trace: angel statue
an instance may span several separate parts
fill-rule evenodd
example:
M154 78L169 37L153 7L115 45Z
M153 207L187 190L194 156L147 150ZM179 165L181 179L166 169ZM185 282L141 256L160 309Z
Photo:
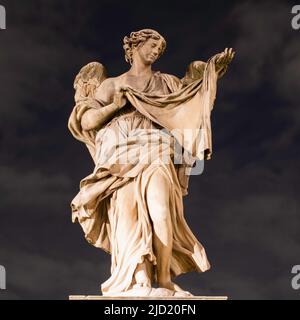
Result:
M101 285L102 295L107 296L188 296L193 295L173 282L173 278L183 273L193 271L204 272L210 268L205 250L188 226L184 216L183 197L188 194L189 175L197 159L209 160L211 156L212 146L210 115L215 100L217 79L224 74L235 53L231 48L215 55L206 62L196 60L190 64L184 77L180 79L175 76L152 70L152 64L162 55L166 48L166 41L156 30L144 29L132 33L124 38L125 59L130 65L129 70L117 77L108 77L104 66L97 62L90 63L81 69L74 82L76 104L69 118L68 127L75 138L86 144L95 165L94 171L80 182L80 191L71 202L72 220L79 222L89 243L111 254L111 276Z

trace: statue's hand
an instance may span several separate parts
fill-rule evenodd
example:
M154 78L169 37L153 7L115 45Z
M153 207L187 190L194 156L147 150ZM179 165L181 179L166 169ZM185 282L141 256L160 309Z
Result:
M235 54L235 53L232 48L226 48L223 52L218 55L216 59L216 66L217 70L219 70L225 67L227 67L232 60Z
M119 109L123 108L126 105L127 101L127 100L123 91L118 91L120 92L115 93L113 100L113 103L119 107Z

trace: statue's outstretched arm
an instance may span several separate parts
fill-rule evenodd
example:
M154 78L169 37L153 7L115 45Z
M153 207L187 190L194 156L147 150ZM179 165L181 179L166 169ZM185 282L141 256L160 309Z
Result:
M186 72L185 77L181 79L183 85L187 85L195 81L203 78L203 74L207 63L202 61L194 61L189 64L189 65ZM215 60L216 71L218 75L218 78L220 78L226 73L228 66L232 60L235 54L235 53L232 48L226 48L224 51L214 56Z
M227 70L229 64L230 64L234 57L235 53L232 48L226 48L224 51L217 55L215 62L216 67L216 71L218 74L218 78L220 78L224 75Z

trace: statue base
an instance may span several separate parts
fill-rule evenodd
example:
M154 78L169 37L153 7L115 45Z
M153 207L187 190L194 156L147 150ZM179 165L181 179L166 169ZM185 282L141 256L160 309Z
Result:
M104 295L73 295L69 296L69 300L228 300L228 296L193 296L190 292L186 291L178 291L170 290L166 288L158 287L159 288L151 287L142 287L138 286L130 289L126 291L113 293L104 293Z
M228 296L190 296L186 297L166 296L157 297L145 296L112 296L90 295L70 295L68 300L190 300L188 301L195 300L228 300Z

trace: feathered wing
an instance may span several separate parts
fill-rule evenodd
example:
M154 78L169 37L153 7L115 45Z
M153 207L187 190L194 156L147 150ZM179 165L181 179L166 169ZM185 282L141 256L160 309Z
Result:
M106 69L101 63L97 62L92 62L82 67L80 71L77 75L74 82L75 96L75 101L76 103L83 99L90 98L94 98L95 92L100 85L107 77Z
M184 85L188 85L193 82L200 79L203 79L204 70L205 70L206 63L202 61L192 61L188 66L185 76L181 80L183 84Z
M199 80L203 79L204 72L206 67L207 63L199 60L200 61L194 61L189 64L185 75L181 80L184 86L189 84L197 80ZM225 74L227 70L227 65L223 65L217 72L218 76L218 78L220 78Z
M101 106L95 98L95 93L97 89L101 84L107 77L106 69L101 63L97 62L92 62L82 67L77 75L74 82L75 96L75 105L69 119L68 123L68 127L74 137L81 142L85 143L94 161L95 149L95 142L96 130L92 130L88 131L83 130L81 126L81 119L83 114L88 110L92 108L100 108Z

